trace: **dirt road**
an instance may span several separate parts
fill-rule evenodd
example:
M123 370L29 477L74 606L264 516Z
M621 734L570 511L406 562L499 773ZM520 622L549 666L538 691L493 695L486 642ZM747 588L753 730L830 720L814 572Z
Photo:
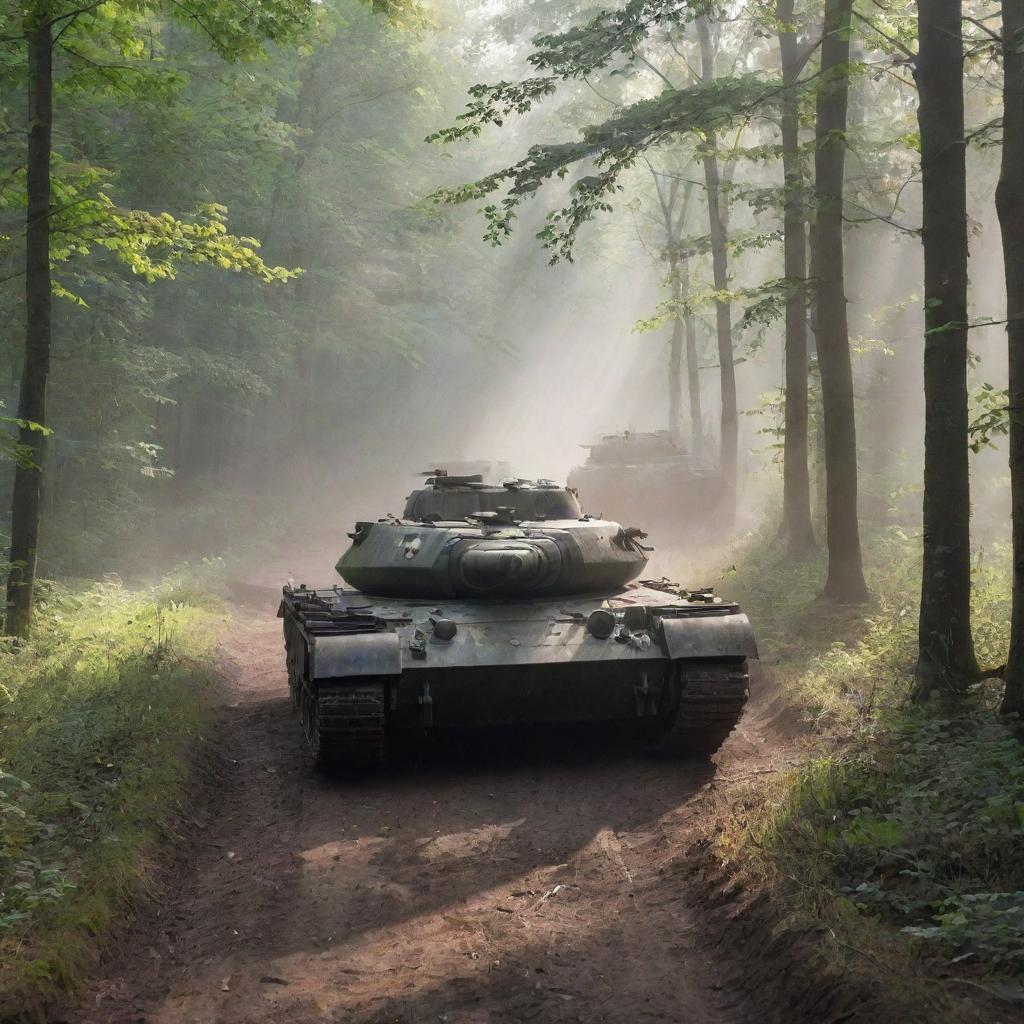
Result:
M663 761L609 748L606 738L563 734L531 740L523 736L417 753L375 778L336 781L314 775L287 697L278 622L265 613L236 631L224 648L229 664L213 779L186 823L185 851L157 904L143 911L67 1020L74 1024L207 1022L477 1024L488 1022L676 1022L731 1024L754 1019L723 986L700 921L687 905L682 858L696 811L694 797L719 775L751 768L769 757L752 715L713 765Z

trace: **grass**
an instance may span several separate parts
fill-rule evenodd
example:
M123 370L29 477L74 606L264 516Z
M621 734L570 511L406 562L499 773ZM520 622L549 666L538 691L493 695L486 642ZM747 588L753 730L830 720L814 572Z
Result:
M206 682L201 665L210 648L219 609L202 593L177 580L146 592L130 592L114 579L76 590L50 583L41 585L34 639L23 644L7 640L0 645L0 1019L38 1014L43 1001L78 982L94 958L100 937L115 923L130 897L145 887L153 855L174 816L187 773L188 750L208 726Z
M977 687L961 702L920 709L909 702L915 662L919 573L918 543L900 530L872 536L866 552L872 603L860 608L838 608L814 599L825 573L820 556L796 565L783 562L765 537L752 537L723 588L742 602L758 629L761 648L783 693L813 721L815 738L806 757L794 770L733 792L731 806L712 839L717 857L757 886L773 886L795 910L822 922L843 943L881 964L914 963L924 977L949 976L1024 997L1024 763L1020 744L996 712L1002 683L994 679ZM973 615L978 658L984 664L1000 664L1009 645L1009 556L1003 548L977 556L973 580Z

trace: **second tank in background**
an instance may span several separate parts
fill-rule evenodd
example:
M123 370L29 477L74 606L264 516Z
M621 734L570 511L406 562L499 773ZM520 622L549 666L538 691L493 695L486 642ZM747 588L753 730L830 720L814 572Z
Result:
M655 540L666 531L685 527L688 533L699 533L714 525L706 517L720 506L724 496L721 476L715 463L690 454L673 441L668 431L646 432L627 431L617 434L604 435L598 442L581 446L589 450L588 459L570 472L567 484L578 492L581 504L586 511L621 522L644 521Z

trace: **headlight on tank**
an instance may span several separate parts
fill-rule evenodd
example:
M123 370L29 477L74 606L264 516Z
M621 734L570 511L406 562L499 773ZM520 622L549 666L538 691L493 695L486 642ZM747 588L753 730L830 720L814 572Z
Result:
M433 621L433 625L432 634L434 639L443 642L451 641L456 636L458 629L457 624L454 620L444 618Z

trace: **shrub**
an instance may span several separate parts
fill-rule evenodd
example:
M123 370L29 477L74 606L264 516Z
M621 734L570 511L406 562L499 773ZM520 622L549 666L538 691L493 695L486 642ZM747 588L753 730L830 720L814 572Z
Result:
M81 974L95 949L95 937L111 924L127 897L145 883L149 855L172 814L186 773L186 746L207 727L206 694L200 660L209 648L216 608L206 598L172 599L166 587L143 593L129 592L114 578L77 591L49 583L40 588L35 638L26 644L6 639L0 646L0 1016L21 1001L69 983Z

